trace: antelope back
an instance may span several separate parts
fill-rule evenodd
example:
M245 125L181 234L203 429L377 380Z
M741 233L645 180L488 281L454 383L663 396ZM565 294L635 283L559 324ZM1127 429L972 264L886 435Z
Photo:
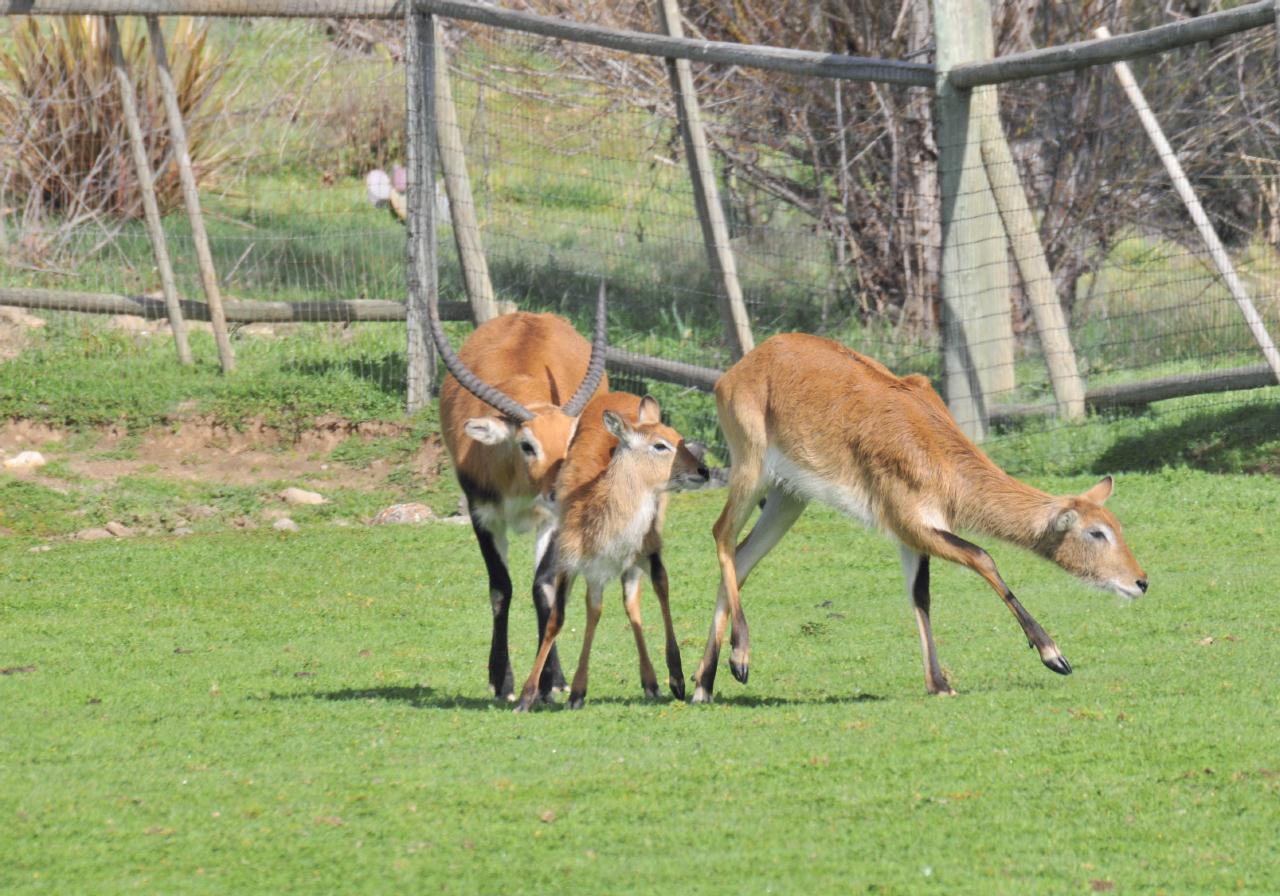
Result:
M506 417L468 391L450 374L441 386L440 405L442 437L459 473L484 490L500 494L518 493L533 496L550 488L574 431L576 421L561 410L586 376L592 345L566 320L556 315L517 312L493 318L477 327L458 353L461 359L476 376L528 409L534 418L524 423ZM594 394L608 392L607 374Z

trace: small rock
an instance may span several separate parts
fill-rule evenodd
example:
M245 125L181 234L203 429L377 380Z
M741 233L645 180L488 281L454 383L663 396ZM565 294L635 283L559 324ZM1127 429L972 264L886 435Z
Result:
M106 524L105 529L112 535L119 538L131 537L135 534L133 530L127 526L117 521L111 521Z
M172 530L172 535L181 537L194 534L194 530L192 528L185 526L179 526Z
M295 487L285 489L279 493L278 497L287 503L297 505L315 505L327 503L327 499L318 493Z
M74 535L78 540L89 541L114 538L113 534L105 528L89 528L79 531Z
M419 503L402 503L389 506L378 513L371 521L371 525L396 524L416 524L430 521L435 519L435 514L427 505Z
M183 513L187 516L193 519L205 519L217 516L219 512L217 508L209 505L189 505L183 508Z
M272 525L273 530L284 532L297 532L300 528L297 523L286 516L276 520Z
M3 464L6 469L15 472L22 472L37 469L48 463L40 452L32 450L21 451L17 456L3 460Z
M48 551L52 550L52 545L44 544L32 547L28 549L29 552L36 553L48 552Z

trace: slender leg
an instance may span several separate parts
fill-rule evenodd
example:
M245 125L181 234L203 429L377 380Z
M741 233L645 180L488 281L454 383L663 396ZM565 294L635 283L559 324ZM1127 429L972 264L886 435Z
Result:
M640 603L642 570L635 565L625 570L622 577L624 604L636 643L639 660L641 682L646 698L657 699L659 692L655 672L648 654L643 632Z
M555 581L558 551L556 539L556 527L552 524L545 524L538 530L535 540L535 572L532 593L538 628L539 644L545 635L546 622L555 598ZM553 646L542 675L540 686L544 697L558 690L564 690L566 684L557 651Z
M939 664L929 616L931 599L930 594L929 555L919 553L904 545L900 545L901 562L907 589L912 601L922 648L926 688L929 694L955 695L955 691L950 686Z
M662 611L665 631L665 657L669 675L669 688L676 699L684 700L685 694L681 656L675 634L670 609L668 576L659 551L655 551L649 555L650 577Z
M933 530L933 543L928 546L930 554L967 566L983 577L1001 597L1022 628L1030 646L1037 650L1042 662L1050 669L1059 674L1066 675L1071 673L1071 667L1052 639L1016 598L1000 575L990 555L983 549L946 530Z
M732 562L725 562L722 546L732 540L743 526L739 522L734 531L728 531L735 520L726 518L730 511L728 504L716 527L717 549L721 557L722 580L706 654L699 669L693 702L709 702L712 697L716 665L722 640L727 608L733 611L730 668L737 679L745 684L749 670L749 637L738 593L740 588L756 565L782 538L803 512L808 502L775 488L770 488L760 516L748 537L735 550ZM755 501L754 496L746 506L746 517ZM734 507L735 512L741 513L741 507ZM731 493L730 504L735 499Z
M476 513L476 506L472 504L472 525L488 572L493 624L490 653L488 663L490 689L498 699L510 700L513 696L513 675L509 657L508 636L509 611L512 597L512 585L507 566L507 543L504 530L497 523L492 531L479 520L486 514Z
M519 701L515 708L515 712L526 712L543 695L539 687L539 681L555 639L563 625L566 599L572 586L572 578L562 573L557 577L555 602L548 617L546 629L529 676L523 687Z
M588 684L589 657L597 624L601 616L603 600L603 586L595 586L588 580L586 592L587 621L578 665L568 700L568 708L579 709L583 707Z

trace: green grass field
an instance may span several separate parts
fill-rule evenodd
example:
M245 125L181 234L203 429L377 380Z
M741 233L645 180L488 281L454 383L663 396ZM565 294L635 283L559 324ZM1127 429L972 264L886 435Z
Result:
M755 661L745 689L722 670L718 702L709 707L643 700L621 601L611 595L596 647L587 708L574 714L555 706L518 717L485 695L488 614L482 565L467 526L314 528L293 536L247 533L52 546L21 536L0 540L0 890L5 892L898 893L1272 892L1280 870L1274 840L1280 811L1275 586L1280 567L1280 492L1271 478L1170 471L1121 476L1113 503L1153 588L1133 605L1074 583L1049 565L1008 546L990 545L1006 579L1059 643L1077 671L1063 679L1042 668L997 597L973 574L937 567L934 617L943 662L961 695L954 699L925 697L916 637L890 544L826 511L811 510L744 589ZM707 491L674 500L667 530L674 608L687 674L697 667L717 576L708 532L724 493ZM528 599L518 597L512 621L516 666L531 661L534 625ZM562 648L567 665L576 659L582 615L580 591L572 601ZM513 544L518 596L528 589L528 539ZM1081 490L1091 478L1035 480L1053 490ZM655 600L647 600L651 636L661 634Z

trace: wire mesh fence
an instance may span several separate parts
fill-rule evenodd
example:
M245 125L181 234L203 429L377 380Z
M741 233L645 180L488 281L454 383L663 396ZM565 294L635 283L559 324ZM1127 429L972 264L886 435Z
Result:
M732 362L717 311L719 286L708 264L666 71L659 59L451 21L445 43L486 259L498 301L568 315L586 332L597 281L608 282L611 344L648 355L722 369ZM880 359L897 371L942 376L940 164L931 90L694 64L719 190L756 342L788 329L819 332ZM210 85L205 100L187 112L189 127L209 135L202 197L218 274L228 301L405 300L404 231L391 203L371 203L369 172L383 171L393 194L404 155L404 25L398 20L211 19L199 22ZM1080 369L1090 392L1130 382L1259 364L1261 355L1109 67L1000 86L1000 114ZM195 325L196 380L173 375L164 324L34 309L41 326L11 315L1 324L5 414L45 414L94 423L183 402L265 413L395 416L405 405L405 325L393 321L247 324L234 332L242 372L216 377L212 337ZM1268 326L1280 324L1280 176L1275 29L1263 28L1139 61L1133 66ZM1275 389L1208 394L1159 402L1141 414L1096 406L1082 424L1059 422L1024 276L1002 248L994 263L1007 287L970 338L1007 344L1006 369L985 397L995 425L988 443L1015 467L1061 469L1159 464L1157 435L1175 428L1204 427L1208 452L1242 416L1274 420ZM37 170L53 161L24 128L4 128L0 286L145 296L158 293L156 268L131 190L120 186L113 208L74 194L58 207L18 162ZM713 404L707 396L667 384L614 375L615 388L654 391L689 433L716 444ZM76 97L23 88L11 72L2 88L17 117L102 102L114 88L107 78ZM200 295L190 228L178 207L164 217L182 296ZM441 295L460 300L464 282L447 225L440 230ZM1133 432L1131 455L1098 456L1104 433ZM88 152L87 171L102 169L124 140L104 137ZM26 20L0 19L3 47L20 47ZM901 52L928 51L927 32L914 40L903 29ZM955 230L961 242L982 229L976 219Z

